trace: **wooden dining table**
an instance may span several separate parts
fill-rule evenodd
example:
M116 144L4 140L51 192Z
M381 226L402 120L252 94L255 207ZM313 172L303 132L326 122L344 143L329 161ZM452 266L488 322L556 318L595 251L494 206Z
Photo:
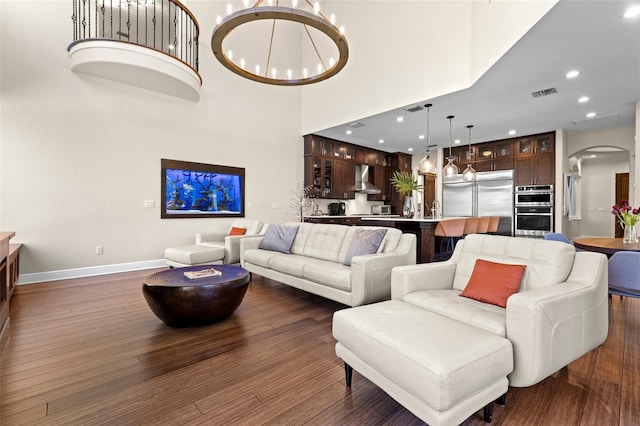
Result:
M616 252L621 251L640 251L640 243L628 244L630 243L623 243L623 238L581 238L573 241L575 247L584 250L602 253L610 257Z

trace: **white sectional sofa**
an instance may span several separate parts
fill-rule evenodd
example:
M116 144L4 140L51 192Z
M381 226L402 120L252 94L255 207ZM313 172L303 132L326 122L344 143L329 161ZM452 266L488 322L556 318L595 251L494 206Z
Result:
M259 248L264 237L246 237L241 240L241 266L251 272L338 302L350 306L357 306L390 298L391 269L396 266L416 264L416 237L392 228L327 224L297 223L290 223L285 226L294 226L298 229L290 249L290 254ZM349 267L343 263L357 233L383 228L386 232L377 253L353 257Z
M607 258L602 254L575 250L571 244L537 239L472 234L459 241L449 261L393 268L392 275L392 300L335 312L333 320L333 335L337 339L336 354L344 361L349 386L353 369L365 376L430 425L451 425L460 423L484 406L486 421L490 421L492 403L497 399L503 403L508 386L523 387L534 385L603 343L608 333ZM518 276L515 287L502 294L505 307L480 301L490 294L498 293L496 283L501 275L495 264L511 269L524 268L524 274ZM474 271L480 260L491 262L495 272L482 275L485 286L472 298L460 296L480 280Z

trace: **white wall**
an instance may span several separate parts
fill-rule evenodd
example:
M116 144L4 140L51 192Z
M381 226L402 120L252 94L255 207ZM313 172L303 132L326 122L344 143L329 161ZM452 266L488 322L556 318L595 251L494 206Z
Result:
M1 190L0 229L17 232L14 241L26 244L22 252L21 274L158 259L166 246L192 243L196 231L206 230L209 223L226 219L160 219L160 158L166 158L242 167L246 168L246 187L247 217L272 222L289 220L287 207L301 170L302 142L300 127L300 89L263 85L240 78L219 65L207 45L218 12L209 2L192 1L189 6L201 25L200 73L204 81L200 102L196 103L69 71L66 47L72 40L71 3L67 0L43 1L3 1L1 20L1 158L0 166ZM156 200L156 209L144 209L144 200ZM104 245L104 256L95 256L96 245ZM272 203L280 204L281 209L272 209Z

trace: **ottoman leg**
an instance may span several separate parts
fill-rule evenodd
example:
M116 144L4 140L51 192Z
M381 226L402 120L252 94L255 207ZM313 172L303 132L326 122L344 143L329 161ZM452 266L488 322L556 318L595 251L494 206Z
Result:
M496 403L499 405L504 406L506 403L506 393L505 393L496 400Z
M483 419L485 423L491 423L492 419L493 403L494 402L490 402L484 407L483 412Z
M353 368L349 365L346 363L344 363L345 373L346 386L351 387L352 379Z

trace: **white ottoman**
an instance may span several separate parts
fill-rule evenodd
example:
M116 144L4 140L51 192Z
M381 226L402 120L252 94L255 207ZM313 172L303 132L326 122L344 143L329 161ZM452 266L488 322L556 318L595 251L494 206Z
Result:
M183 246L166 248L164 255L168 266L175 267L180 267L223 263L225 252L223 245L219 246L221 247L198 245L187 245Z
M512 342L502 337L401 301L392 300L338 311L333 316L333 334L337 341L335 354L345 362L347 385L351 385L351 373L354 369L377 385L402 405L431 426L442 425L457 425L484 407L485 421L491 422L492 402L499 398L503 404L508 387L507 375L513 370Z

